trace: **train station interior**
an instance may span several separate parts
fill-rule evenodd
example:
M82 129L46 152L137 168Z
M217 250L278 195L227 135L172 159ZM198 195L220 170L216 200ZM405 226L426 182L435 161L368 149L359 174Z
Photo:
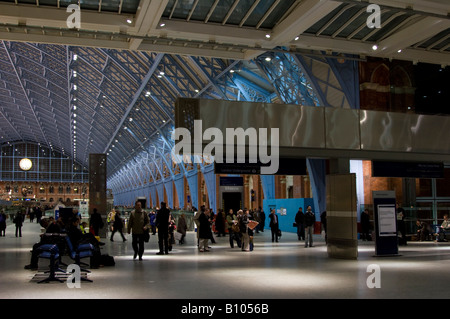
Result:
M0 239L0 299L268 299L434 299L450 297L446 284L450 279L446 264L450 258L450 226L445 226L450 209L450 3L446 0L99 0L0 1L0 228L7 227ZM44 239L49 219L68 218L69 213L87 223L86 232L94 236L99 255L114 258L114 264L89 267L89 258L62 244L40 253L36 267L26 268L33 260L36 244ZM136 258L128 226L137 201L149 216L166 204L176 227L182 218L187 226L184 244L173 235L170 253L159 256L159 229L150 235L141 260ZM259 224L250 232L250 251L231 245L225 216L242 211ZM208 210L212 235L207 252L199 249L197 218ZM300 208L305 213L311 208L314 219L311 228L312 247L306 247L307 241L296 217ZM68 266L81 263L81 287L70 286ZM98 232L88 227L95 209L104 224ZM114 231L114 213L122 218L124 237ZM16 231L19 212L23 219L20 236ZM275 218L279 232L274 242L272 222Z

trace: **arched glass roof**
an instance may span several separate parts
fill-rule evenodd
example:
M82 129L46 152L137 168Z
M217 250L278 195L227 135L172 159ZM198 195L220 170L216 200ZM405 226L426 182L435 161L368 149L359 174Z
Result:
M86 167L90 153L108 153L108 177L145 159L149 179L161 177L184 169L173 165L167 155L171 147L170 137L173 126L176 97L197 97L211 99L241 100L319 105L333 105L326 101L327 85L342 96L339 86L334 83L327 58L347 56L357 59L369 55L446 65L450 64L450 20L443 12L450 12L449 4L438 0L398 0L389 5L383 0L371 1L380 5L382 27L373 29L367 28L367 4L354 0L306 0L302 1L288 0L140 0L82 0L78 1L58 0L0 0L0 143L30 142L43 145L73 158L75 162ZM68 29L66 8L70 4L78 4L81 10L81 29ZM351 104L344 97L339 104L347 107ZM372 50L374 44L379 44L379 51Z

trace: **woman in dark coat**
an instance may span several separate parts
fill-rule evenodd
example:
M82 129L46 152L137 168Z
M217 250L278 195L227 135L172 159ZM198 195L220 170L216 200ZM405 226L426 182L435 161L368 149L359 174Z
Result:
M209 218L209 210L205 210L200 214L199 219L200 226L199 227L199 246L200 252L209 251L208 246L208 242L212 236L211 225Z

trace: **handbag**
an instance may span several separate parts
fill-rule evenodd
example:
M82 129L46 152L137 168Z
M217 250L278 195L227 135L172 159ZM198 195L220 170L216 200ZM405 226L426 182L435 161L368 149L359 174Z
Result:
M277 234L278 237L281 237L282 235L282 233L280 229L278 229Z
M148 243L150 239L150 230L148 229L144 229L143 236L145 244L146 243Z
M232 231L236 233L240 233L240 228L238 224L233 224L232 227Z
M174 232L174 236L175 240L179 241L180 239L181 241L182 236L183 235L179 232Z
M296 222L294 222L293 225L293 227L297 227L298 226Z

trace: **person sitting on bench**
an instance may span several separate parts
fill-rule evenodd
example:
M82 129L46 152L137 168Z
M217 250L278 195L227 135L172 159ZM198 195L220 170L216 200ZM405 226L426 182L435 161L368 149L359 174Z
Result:
M449 221L448 216L447 214L443 216L444 219L442 223L439 227L438 232L438 236L437 241L440 242L445 242L447 241L445 237L446 237L446 233L450 232L450 219Z
M42 245L51 244L59 244L61 241L61 235L64 234L64 225L60 219L56 220L52 217L50 217L45 219L41 219L40 223L42 227L46 229L45 233L40 235L40 242L33 245L32 254L31 258L30 263L24 267L25 269L36 270L38 269L38 257L40 253L39 249Z
M80 220L78 217L74 217L71 222L67 230L67 234L75 250L80 244L91 244L94 248L93 255L90 261L90 267L94 269L99 267L101 254L100 251L100 246L99 242L92 233L89 232L84 234L79 227Z
M422 241L427 240L428 237L430 233L430 225L425 222L418 220L416 222L417 228L418 226L417 232L417 236L418 240Z

